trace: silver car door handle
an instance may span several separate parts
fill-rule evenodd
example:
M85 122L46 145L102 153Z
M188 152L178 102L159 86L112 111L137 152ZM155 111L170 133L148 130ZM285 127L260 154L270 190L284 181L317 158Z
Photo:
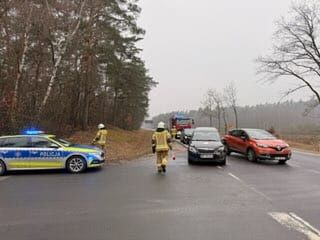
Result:
M31 151L31 154L37 154L39 152L37 151Z

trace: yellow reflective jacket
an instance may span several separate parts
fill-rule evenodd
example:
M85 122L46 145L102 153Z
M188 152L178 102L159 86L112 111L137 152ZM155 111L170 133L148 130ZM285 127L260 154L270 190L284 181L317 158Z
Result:
M102 129L98 131L96 136L94 140L94 142L100 145L105 145L106 143L108 132L106 129Z
M172 128L171 130L171 134L174 136L177 135L177 129L176 128Z
M153 134L152 138L153 148L154 146L157 152L164 151L169 151L171 142L170 144L171 137L169 132L165 130L163 131L158 131Z

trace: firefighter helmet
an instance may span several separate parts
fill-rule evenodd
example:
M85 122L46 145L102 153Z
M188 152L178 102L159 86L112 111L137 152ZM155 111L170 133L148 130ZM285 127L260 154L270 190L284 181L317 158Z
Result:
M163 122L159 122L158 124L158 128L161 129L165 129L165 123Z

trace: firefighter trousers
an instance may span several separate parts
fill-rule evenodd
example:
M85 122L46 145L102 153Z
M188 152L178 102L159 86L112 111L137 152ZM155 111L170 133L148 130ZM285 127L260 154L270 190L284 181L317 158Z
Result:
M166 166L168 162L168 151L158 151L157 154L157 167L162 167L160 166L164 165Z

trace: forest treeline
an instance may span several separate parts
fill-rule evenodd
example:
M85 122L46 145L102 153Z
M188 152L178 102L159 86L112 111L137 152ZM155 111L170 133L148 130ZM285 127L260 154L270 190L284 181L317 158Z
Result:
M137 46L137 42L141 40L146 32L137 25L137 19L141 11L136 0L72 0L68 1L52 0L28 0L22 1L0 0L0 133L16 131L26 126L39 126L48 130L63 131L68 128L86 128L101 122L111 124L126 129L135 129L139 127L147 113L149 104L148 93L156 84L149 75L144 63L139 56L141 50Z
M277 132L282 133L309 134L316 135L320 135L320 124L319 120L320 116L320 107L316 108L310 114L307 110L310 105L310 102L298 101L299 102L291 101L286 101L286 102L275 104L263 104L252 106L237 106L239 127L244 128L258 128L267 129L274 128ZM185 115L192 117L195 121L195 126L210 126L210 120L208 116L204 114L200 108L199 110L181 111L177 111ZM235 128L235 116L231 107L227 107L226 112L228 128ZM169 118L176 112L172 112L159 115L153 118L153 122L164 121L169 124ZM213 126L218 128L218 115L214 115L216 116L213 120ZM224 126L221 125L220 133L224 133L225 131Z

